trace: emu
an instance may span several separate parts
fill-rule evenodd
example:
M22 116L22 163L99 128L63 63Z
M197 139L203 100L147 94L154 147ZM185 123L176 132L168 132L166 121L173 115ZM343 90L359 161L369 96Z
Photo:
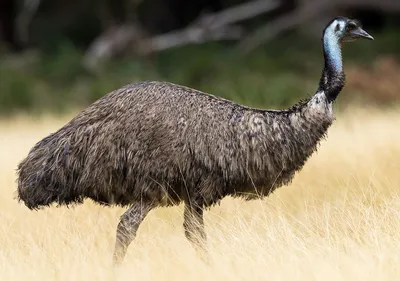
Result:
M362 29L358 21L342 17L336 17L324 28L323 41L324 67L317 91L313 96L285 110L265 110L247 107L222 98L183 86L165 82L143 82L130 84L107 94L86 108L61 128L38 142L18 166L18 200L23 201L30 210L53 204L64 205L83 203L84 198L89 198L101 204L130 207L121 217L117 229L113 259L117 264L123 261L128 247L135 237L140 224L151 209L161 206L171 206L184 202L184 229L186 238L197 248L205 248L206 238L203 220L203 210L218 202L225 196L240 197L247 200L267 196L277 188L290 183L296 172L300 170L325 136L328 128L333 121L332 105L345 84L341 52L342 43L362 38L374 40L372 36Z

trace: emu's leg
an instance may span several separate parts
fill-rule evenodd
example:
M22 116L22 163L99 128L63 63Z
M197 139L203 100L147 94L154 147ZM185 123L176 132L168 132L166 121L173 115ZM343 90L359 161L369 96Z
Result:
M200 252L202 258L204 259L208 256L208 252L206 247L207 239L206 234L204 229L203 212L203 206L193 203L187 203L186 201L184 209L184 222L183 224L186 237L198 252Z
M115 264L118 264L122 262L125 256L128 247L135 237L140 224L148 213L154 206L154 205L149 202L137 202L132 205L121 217L120 221L117 228L115 247L113 259Z

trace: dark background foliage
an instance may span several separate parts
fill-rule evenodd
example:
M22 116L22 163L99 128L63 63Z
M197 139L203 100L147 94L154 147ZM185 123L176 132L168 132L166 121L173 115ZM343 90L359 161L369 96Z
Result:
M344 105L353 102L385 106L392 105L398 102L400 93L399 75L400 41L400 7L396 0L340 1L328 8L319 10L319 1L303 0L290 0L280 1L276 8L235 23L243 32L240 37L232 40L208 40L204 38L162 50L142 54L136 48L148 39L182 30L188 30L199 18L231 9L252 1L226 0L97 0L22 0L18 1L0 0L0 111L2 115L23 111L36 112L46 111L61 112L77 107L81 108L110 91L129 83L141 80L165 80L190 86L252 106L283 108L315 92L322 66L321 37L323 27L333 16L340 15L361 19L365 28L377 39L372 42L359 42L345 46L344 57L348 80L348 84L339 102ZM133 36L129 43L120 45L110 57L89 69L84 62L96 39L107 33L106 43L116 42L114 36L121 27L135 28L139 35ZM244 50L240 46L244 42L259 42ZM276 36L263 40L263 35L276 32ZM281 28L285 19L293 22L286 28Z

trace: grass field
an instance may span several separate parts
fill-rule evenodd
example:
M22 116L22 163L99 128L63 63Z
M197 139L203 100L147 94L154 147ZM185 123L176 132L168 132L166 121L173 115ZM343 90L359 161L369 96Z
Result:
M322 142L319 150L296 177L290 186L280 188L267 199L245 202L228 198L223 200L220 206L214 207L205 213L206 230L208 234L212 263L208 266L201 261L184 237L182 225L182 206L153 210L140 227L136 241L131 244L125 263L118 268L112 266L111 259L115 238L115 229L123 209L98 207L89 201L73 208L50 208L37 212L32 212L15 200L15 168L33 144L63 124L68 118L54 118L49 116L39 119L24 117L0 121L0 281L34 280L253 280L400 280L400 111L376 111L355 110L339 115L329 131L328 138Z

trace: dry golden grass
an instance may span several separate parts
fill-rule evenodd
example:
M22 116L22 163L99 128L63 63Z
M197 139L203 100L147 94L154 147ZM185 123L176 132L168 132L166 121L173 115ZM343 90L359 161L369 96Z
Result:
M99 207L88 201L83 205L72 208L50 208L37 212L32 212L15 201L15 167L34 143L59 127L68 118L56 119L48 117L41 119L18 118L0 122L0 280L231 280L398 280L400 276L400 202L399 198L400 182L400 113L359 110L339 116L329 132L327 140L323 141L318 153L312 157L290 186L279 188L270 198L248 202L228 198L223 200L221 205L206 212L205 218L212 260L209 266L203 264L184 237L182 226L182 206L153 210L140 227L136 241L131 244L124 264L118 268L113 268L111 260L118 218L124 209Z

